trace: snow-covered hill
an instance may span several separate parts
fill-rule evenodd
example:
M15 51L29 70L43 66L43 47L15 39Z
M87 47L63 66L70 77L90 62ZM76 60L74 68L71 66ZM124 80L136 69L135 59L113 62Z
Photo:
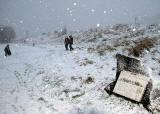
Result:
M36 38L30 38L25 41L25 43L14 43L10 44L12 55L8 57L4 58L4 50L5 44L0 45L0 114L122 114L126 113L133 114L150 114L143 107L142 105L135 104L120 98L115 97L114 95L110 96L104 91L104 87L114 79L116 74L116 64L115 53L121 53L128 56L129 52L129 49L135 46L138 41L145 38L154 39L154 45L148 50L144 49L142 54L136 58L141 60L144 64L152 69L152 76L154 83L154 90L160 91L159 84L160 86L160 25L139 25L135 26L129 25L118 25L114 26L110 26L103 28L94 28L89 30L69 33L73 35L74 39L74 51L66 51L64 47L64 36L58 37L54 34L49 36L43 35ZM160 95L157 94L152 94L152 105L160 110ZM154 112L158 114L160 112L156 111ZM130 56L135 57L132 54ZM34 42L35 46L32 45Z

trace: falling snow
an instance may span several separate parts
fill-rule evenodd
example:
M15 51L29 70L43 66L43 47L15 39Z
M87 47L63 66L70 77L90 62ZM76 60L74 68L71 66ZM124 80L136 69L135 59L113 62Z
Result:
M91 12L95 12L95 9L91 9Z
M22 25L23 21L24 20L20 20L19 24L20 22Z
M78 3L73 3L74 6L78 5L76 4Z
M100 27L100 24L97 24L97 27Z
M77 20L74 18L73 21L74 22Z
M72 10L71 10L68 12L72 13Z
M133 31L136 31L136 28L133 28Z

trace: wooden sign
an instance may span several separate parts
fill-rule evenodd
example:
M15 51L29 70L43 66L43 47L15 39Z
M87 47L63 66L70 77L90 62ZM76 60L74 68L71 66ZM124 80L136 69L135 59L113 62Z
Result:
M143 75L130 72L126 71L122 71L120 74L120 75L113 91L113 92L123 96L127 98L131 99L135 101L140 102L142 98L147 85L149 81L149 77L147 77Z

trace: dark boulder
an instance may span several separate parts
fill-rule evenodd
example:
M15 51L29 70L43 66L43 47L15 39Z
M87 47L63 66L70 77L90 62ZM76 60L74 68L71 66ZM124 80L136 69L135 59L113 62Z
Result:
M143 66L140 61L134 58L131 58L120 54L116 54L117 64L116 78L115 81L111 82L105 89L107 93L111 95L112 93L113 95L113 91L117 81L122 70L123 71L127 71L139 74L141 74L147 77L150 77L149 72L146 67ZM145 91L140 103L142 103L144 107L148 109L148 107L150 104L150 95L152 90L153 84L151 77L149 82L150 83L148 83Z

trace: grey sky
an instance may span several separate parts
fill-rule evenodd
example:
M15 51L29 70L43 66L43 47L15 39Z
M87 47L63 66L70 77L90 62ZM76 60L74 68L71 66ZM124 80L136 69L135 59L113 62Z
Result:
M140 20L145 19L153 22L154 23L159 23L160 21L160 0L0 0L0 25L10 25L14 27L18 33L22 35L24 31L29 31L29 33L37 33L50 31L59 30L61 29L63 25L67 25L68 29L75 29L73 30L88 28L96 26L97 23L104 26L105 25L119 23L133 23L136 16Z

